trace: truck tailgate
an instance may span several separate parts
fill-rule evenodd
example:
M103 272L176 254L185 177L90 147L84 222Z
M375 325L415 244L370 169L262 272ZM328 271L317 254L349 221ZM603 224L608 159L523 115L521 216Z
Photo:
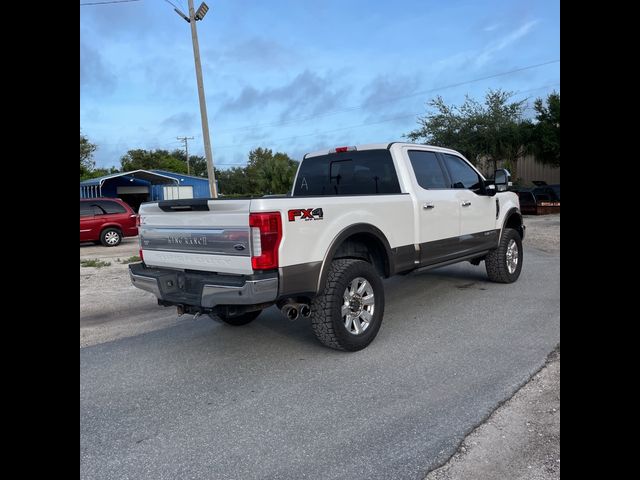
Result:
M228 274L252 274L249 219L250 199L226 200L190 199L156 202L142 204L139 211L141 220L139 232L144 261L147 266L216 272Z

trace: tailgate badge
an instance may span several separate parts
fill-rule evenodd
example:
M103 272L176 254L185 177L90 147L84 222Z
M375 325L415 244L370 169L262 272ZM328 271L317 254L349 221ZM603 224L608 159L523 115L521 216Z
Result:
M233 248L239 251L243 251L246 248L244 244L235 244Z

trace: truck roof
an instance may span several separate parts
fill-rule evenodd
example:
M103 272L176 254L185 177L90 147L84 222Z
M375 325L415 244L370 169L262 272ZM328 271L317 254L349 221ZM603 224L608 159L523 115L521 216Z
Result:
M387 149L391 147L391 145L406 146L414 146L427 147L430 149L441 152L460 154L456 151L451 149L430 145L410 142L390 141L392 142L364 144L352 146L347 146L350 148L356 147L354 148L359 151L364 150L372 150ZM318 156L325 155L333 153L337 150L335 149L343 146L337 146L330 148L316 151L305 154L302 159Z

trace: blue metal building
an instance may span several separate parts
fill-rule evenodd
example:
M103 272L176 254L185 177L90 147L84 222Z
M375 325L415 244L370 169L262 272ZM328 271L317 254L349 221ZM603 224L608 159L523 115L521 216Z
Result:
M134 171L112 174L80 182L80 198L113 197L121 198L137 211L140 203L148 201L176 199L183 198L206 198L210 197L208 178L197 177L159 170L136 170Z

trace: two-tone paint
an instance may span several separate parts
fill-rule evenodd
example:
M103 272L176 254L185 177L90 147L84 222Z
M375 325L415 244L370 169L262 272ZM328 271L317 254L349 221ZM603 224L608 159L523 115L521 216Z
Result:
M249 213L281 212L282 236L279 248L278 283L278 298L300 295L312 296L322 290L329 265L344 242L353 237L373 241L381 255L379 270L384 277L418 268L431 267L479 257L497 246L503 228L510 222L524 234L517 195L511 192L500 192L493 196L477 194L467 189L424 189L418 183L408 157L408 151L419 150L451 154L461 158L485 180L481 173L458 152L443 147L398 143L357 146L357 150L390 149L401 190L398 194L322 196L312 197L269 197L227 200L198 200L178 205L174 202L145 203L140 207L141 223L140 238L146 266L237 275L253 275L251 256L253 252L249 223ZM305 155L305 159L329 152L322 151Z

